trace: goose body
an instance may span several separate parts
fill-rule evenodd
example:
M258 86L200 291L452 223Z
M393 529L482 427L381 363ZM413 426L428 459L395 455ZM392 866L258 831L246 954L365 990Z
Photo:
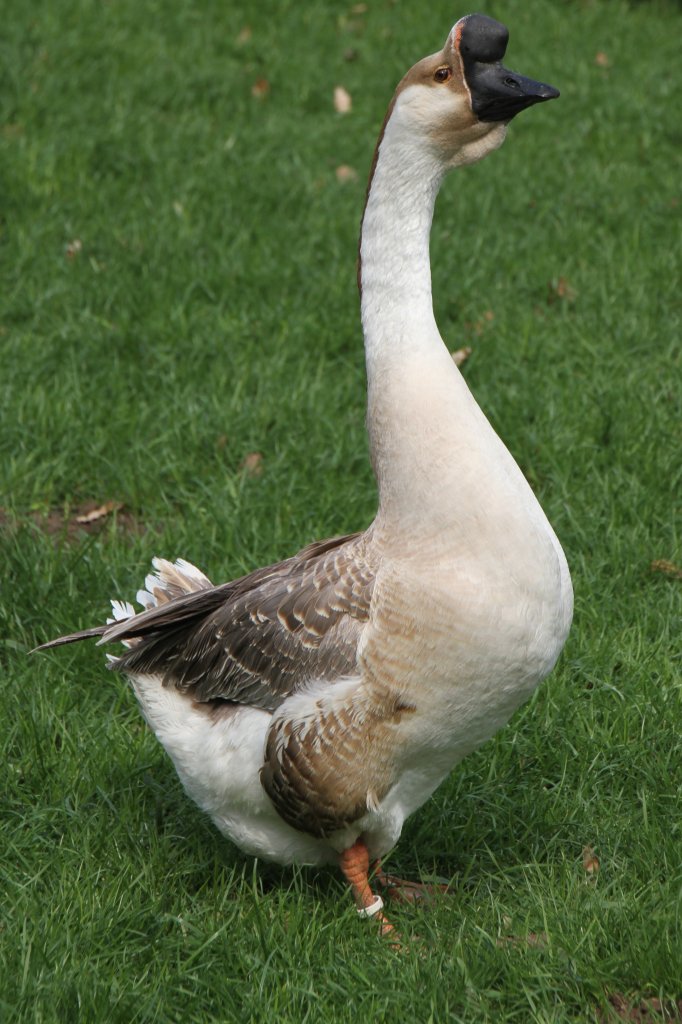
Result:
M216 588L189 563L155 560L156 572L138 595L144 611L114 602L114 622L46 644L52 646L91 635L126 644L112 666L129 676L146 719L172 759L187 792L244 852L282 863L338 863L350 881L360 907L370 907L364 862L353 868L358 849L367 860L381 857L397 842L405 818L424 802L459 760L493 735L552 669L566 640L573 610L569 570L558 540L518 466L481 411L440 337L432 309L429 237L435 197L446 172L478 160L502 145L509 120L525 106L559 95L552 88L507 71L501 63L508 38L503 25L477 14L458 21L440 52L415 64L397 88L378 144L362 226L359 273L368 380L368 432L380 499L376 519L365 532L310 545L288 560Z

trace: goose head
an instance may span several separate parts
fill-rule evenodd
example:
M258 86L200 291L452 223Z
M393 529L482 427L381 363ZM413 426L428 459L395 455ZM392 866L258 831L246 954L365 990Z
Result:
M438 157L445 170L478 160L503 143L508 123L520 112L530 106L559 96L558 89L509 70L502 63L509 37L507 27L491 18L480 14L470 14L460 19L453 27L442 50L421 60L410 69L398 86L388 117L395 127L402 127L415 141L420 140Z

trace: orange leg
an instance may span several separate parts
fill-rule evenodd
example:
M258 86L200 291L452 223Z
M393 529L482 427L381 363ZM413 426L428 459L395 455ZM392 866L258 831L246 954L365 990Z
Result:
M373 893L368 881L369 865L369 857L367 847L362 840L358 839L354 845L344 851L340 856L340 867L351 888L359 913L365 916L376 917L380 924L380 934L384 936L396 933L394 927L382 912L383 901Z

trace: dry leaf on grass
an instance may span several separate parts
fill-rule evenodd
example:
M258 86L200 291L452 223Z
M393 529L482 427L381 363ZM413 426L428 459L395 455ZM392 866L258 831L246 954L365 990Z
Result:
M358 174L356 170L350 166L344 164L338 166L335 171L336 178L341 184L357 180Z
M679 1024L682 1020L682 999L668 999L662 1000L656 997L630 1000L621 993L610 993L607 998L612 1011L605 1013L599 1010L598 1017L601 1024L610 1024L615 1020L629 1022L633 1024L663 1024L668 1021L672 1024Z
M261 100L267 97L270 91L270 82L265 78L261 77L256 80L252 86L251 92L254 98Z
M0 530L11 532L21 528L27 521L46 535L55 538L60 542L64 538L70 542L82 542L83 535L100 533L108 521L109 514L114 511L118 513L115 520L116 531L125 535L140 535L147 527L126 510L122 502L108 502L104 504L94 501L88 501L71 510L68 516L63 509L55 509L35 511L26 516L18 517L11 514L5 509L0 508Z
M600 866L599 860L595 853L594 848L590 845L586 845L582 851L582 861L583 867L586 873L591 876L595 876L599 872Z
M240 31L236 37L236 41L238 45L243 45L250 41L252 37L252 30L249 25L245 25Z
M594 61L596 65L602 68L609 68L611 64L610 60L606 53L602 51L598 51L595 56Z
M74 517L74 521L79 524L89 524L108 516L111 512L120 510L123 506L123 502L113 501L109 501L91 510L78 515Z
M261 476L263 472L263 455L259 452L251 452L246 455L239 467L248 475L255 477Z
M472 348L470 346L466 346L452 352L451 353L452 359L457 367L461 366L468 359L472 352Z
M659 573L675 579L682 579L682 569L671 561L664 559L660 559L652 562L650 566L651 573Z
M346 114L350 112L352 108L352 99L350 93L342 86L335 86L333 96L334 109L340 114Z
M552 304L560 301L571 302L576 298L576 292L565 277L562 276L549 282L548 289L548 303Z

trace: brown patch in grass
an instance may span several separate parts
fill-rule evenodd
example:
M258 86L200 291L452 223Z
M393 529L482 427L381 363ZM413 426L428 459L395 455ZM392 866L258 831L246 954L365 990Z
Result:
M357 171L352 167L343 163L335 169L335 175L338 182L342 184L357 181L358 177Z
M270 92L270 84L269 80L263 77L259 77L252 85L251 90L252 96L256 99L261 101L267 98Z
M263 455L259 452L250 452L245 456L240 465L240 469L246 473L246 475L253 477L260 477L263 472Z
M659 559L652 562L650 566L651 573L655 573L662 574L670 578L678 579L682 579L682 569L674 563L666 559Z
M600 862L595 853L594 848L590 845L586 845L582 851L582 861L583 867L587 875L595 878L600 869Z
M597 1012L600 1024L610 1024L617 1021L625 1021L634 1024L662 1024L662 1022L682 1022L682 999L666 999L662 1000L656 997L648 998L627 998L621 993L611 993L607 998L611 1009Z
M137 536L145 532L146 527L120 502L90 500L68 509L52 509L48 511L34 511L23 517L12 516L5 508L0 508L0 531L10 532L29 522L48 536L73 542L82 540L83 536L101 533L109 524L114 524L117 531L126 535Z
M577 293L565 277L561 276L551 280L548 285L548 296L547 300L550 305L557 303L571 303L576 299Z

